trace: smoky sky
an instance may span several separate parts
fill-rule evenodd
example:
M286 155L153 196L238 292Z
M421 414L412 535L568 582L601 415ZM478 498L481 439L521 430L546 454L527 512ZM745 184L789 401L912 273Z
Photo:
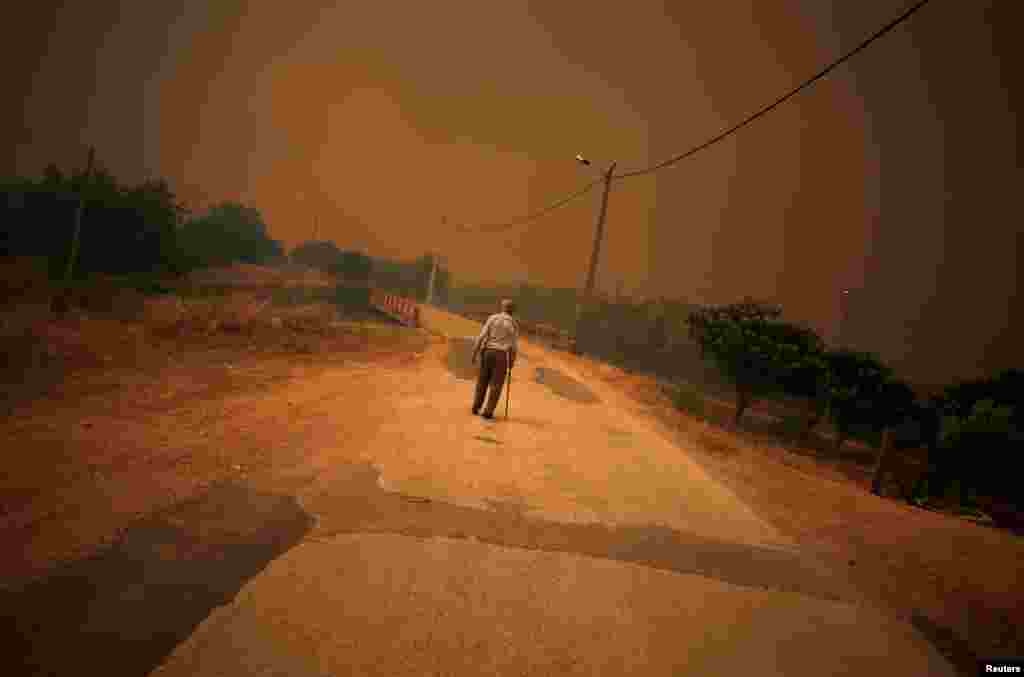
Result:
M178 1L140 3L101 1L25 6L5 50L4 71L10 103L3 111L3 171L35 174L50 162L79 166L93 143L103 164L125 181L160 175L193 207L233 198L259 207L273 235L290 246L316 235L377 255L412 258L433 250L443 254L458 280L515 281L578 287L585 273L599 197L598 190L543 218L497 234L459 234L454 226L500 222L527 214L575 190L614 160L622 170L638 169L694 146L779 96L901 12L909 3L892 0L732 0L713 3L488 1L288 3ZM1011 188L1020 185L1019 86L1009 66L1019 12L1011 0L970 3L936 0L808 91L721 143L663 172L613 183L598 288L716 303L751 295L782 302L788 316L835 336L841 289L850 289L843 339L881 354L910 379L932 383L1020 364L1022 218ZM573 162L577 152L594 160L589 170Z

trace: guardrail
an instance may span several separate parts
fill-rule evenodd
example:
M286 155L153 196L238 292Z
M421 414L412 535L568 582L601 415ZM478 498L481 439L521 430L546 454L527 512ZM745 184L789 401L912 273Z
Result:
M416 302L412 299L374 289L371 291L370 300L371 305L409 327L420 327L419 307Z

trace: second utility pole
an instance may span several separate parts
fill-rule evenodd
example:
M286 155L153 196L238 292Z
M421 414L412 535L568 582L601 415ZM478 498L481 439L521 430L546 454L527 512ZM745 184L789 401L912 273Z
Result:
M431 306L434 303L436 278L439 265L439 256L436 250L431 253L431 267L428 284L426 298L426 303ZM447 221L447 217L442 217L442 232Z
M80 247L81 227L87 192L94 167L95 157L95 147L89 146L86 170L78 185L78 203L75 211L71 245L69 255L66 263L62 287L59 293L52 299L51 308L57 315L62 315L68 311L70 288Z
M596 274L596 269L599 258L602 241L608 201L612 176L617 163L613 162L604 173L604 186L593 246L582 298L578 299L576 306L575 336L572 346L572 353L579 354L578 339L579 329L585 303L589 303L593 294Z

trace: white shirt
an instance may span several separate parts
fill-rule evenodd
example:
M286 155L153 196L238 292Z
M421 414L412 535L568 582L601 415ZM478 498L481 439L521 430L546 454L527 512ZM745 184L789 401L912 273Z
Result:
M519 330L515 320L508 314L503 312L489 316L475 342L474 350L490 349L507 350L517 353L517 341Z

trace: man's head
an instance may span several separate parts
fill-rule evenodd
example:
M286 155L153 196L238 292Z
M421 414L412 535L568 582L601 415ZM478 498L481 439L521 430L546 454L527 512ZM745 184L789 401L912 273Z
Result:
M502 312L509 314L513 314L516 309L515 304L512 300L506 299L501 301L501 308Z

